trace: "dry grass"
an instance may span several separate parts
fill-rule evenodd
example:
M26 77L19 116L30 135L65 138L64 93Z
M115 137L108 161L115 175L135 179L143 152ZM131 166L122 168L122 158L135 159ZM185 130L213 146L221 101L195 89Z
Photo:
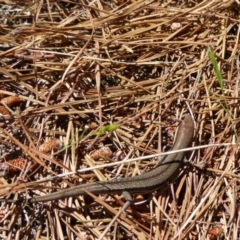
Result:
M0 97L18 96L21 101L6 101L1 107L4 115L0 119L1 175L0 196L4 199L15 199L47 194L58 189L69 187L85 182L111 179L117 176L132 176L148 170L155 165L157 158L125 164L118 164L121 159L139 158L170 149L179 119L188 111L194 114L197 127L193 146L204 146L187 155L195 165L204 160L207 166L206 172L187 166L174 183L165 189L146 196L148 200L143 203L129 208L127 218L120 214L124 199L116 195L89 196L36 204L1 203L0 239L7 239L205 239L239 239L239 178L238 174L239 162L239 82L240 78L239 55L240 48L239 1L208 0L204 1L145 1L86 1L13 1L0 1L1 14L0 53ZM223 80L222 89L208 55L210 47L214 52ZM77 170L109 163L116 160L116 165L82 173L68 174ZM102 158L96 157L107 149L102 146L108 147L107 157ZM143 201L145 196L135 195L134 202ZM14 168L15 159L21 159Z

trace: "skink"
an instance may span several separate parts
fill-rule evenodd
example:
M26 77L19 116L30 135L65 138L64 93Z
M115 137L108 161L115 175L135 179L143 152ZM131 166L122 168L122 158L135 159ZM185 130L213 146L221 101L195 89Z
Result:
M137 176L124 178L118 178L104 182L105 181L101 181L93 183L89 183L80 185L49 194L43 196L39 196L26 200L29 202L43 202L56 200L74 196L85 195L89 192L96 194L103 193L120 193L124 192L135 193L143 193L153 191L160 188L165 183L174 176L180 165L186 152L177 152L167 155L163 160L159 162L157 166L152 170ZM190 144L192 140L194 132L194 123L190 115L186 115L184 119L179 127L174 144L172 150L177 150L187 148Z

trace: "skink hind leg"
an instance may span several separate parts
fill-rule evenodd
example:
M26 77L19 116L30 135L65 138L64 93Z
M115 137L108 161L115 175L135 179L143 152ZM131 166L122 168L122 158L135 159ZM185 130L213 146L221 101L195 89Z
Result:
M127 191L123 191L122 194L124 198L126 201L122 209L122 213L127 217L127 211L126 213L127 208L131 205L132 201L132 197L130 193Z

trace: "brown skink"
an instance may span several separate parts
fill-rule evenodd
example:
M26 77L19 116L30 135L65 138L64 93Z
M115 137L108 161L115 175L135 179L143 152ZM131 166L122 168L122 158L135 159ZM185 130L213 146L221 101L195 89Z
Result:
M84 184L73 187L49 194L43 196L39 196L26 200L29 202L44 202L49 201L87 194L86 192L90 192L95 194L104 193L120 193L124 192L135 193L143 193L152 191L158 189L169 180L171 179L179 168L185 154L185 152L178 152L167 155L163 160L161 160L155 168L147 172L137 176L124 178L117 178L106 182L102 181L91 183ZM172 150L177 150L187 148L190 144L192 140L194 132L194 123L190 115L186 115L184 119L179 127L174 144Z

